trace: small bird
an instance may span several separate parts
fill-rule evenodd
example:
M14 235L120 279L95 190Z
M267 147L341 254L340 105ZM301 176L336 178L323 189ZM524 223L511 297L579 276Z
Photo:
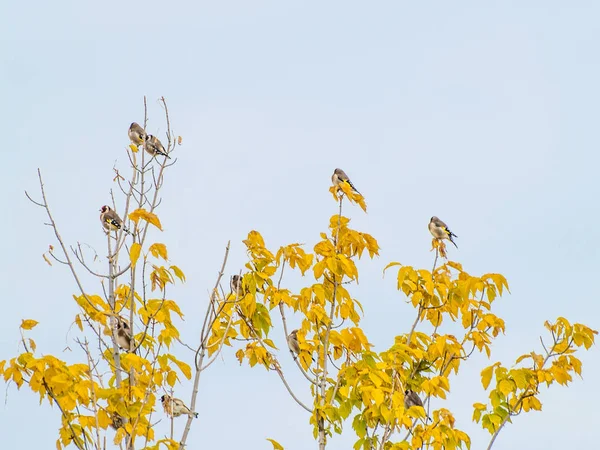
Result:
M122 427L124 426L124 421L123 417L116 413L113 413L111 418L111 422L110 426L114 429L117 430Z
M294 358L294 360L296 360L300 352L300 348L297 334L299 330L294 330L287 336L287 340L288 346ZM314 361L314 357L311 356L312 361Z
M118 346L123 350L132 351L132 342L135 346L135 344L133 340L133 336L129 324L125 320L119 317L117 318L116 333L116 341Z
M350 186L356 193L360 194L360 193L355 187L352 183L349 178L346 174L342 169L336 168L331 178L334 186L338 186L342 182L347 182Z
M453 239L453 237L459 237L448 229L447 225L441 220L438 217L434 216L432 216L428 225L429 232L436 238L439 239L447 239L454 244L457 249L458 247Z
M169 155L167 154L163 145L158 138L152 135L148 135L146 138L145 150L154 157L158 155L161 155L171 159Z
M232 293L235 294L240 297L243 296L243 291L242 278L241 276L236 274L237 275L232 275L230 279L230 288Z
M117 213L108 206L105 205L100 208L100 219L104 228L108 231L114 231L122 229L127 233L130 234L132 233L123 225L123 222Z
M300 352L300 348L299 343L297 336L297 334L299 330L294 330L287 336L287 340L288 346L294 357L294 359L296 359Z
M138 123L134 122L129 126L128 135L132 143L137 146L142 144L146 141L147 137L146 133L142 127Z
M424 408L423 402L422 401L418 395L418 394L413 391L409 389L408 388L405 392L404 403L405 408L408 409L413 406L419 406ZM426 418L430 419L429 417Z
M186 413L189 417L198 418L198 412L193 412L185 405L183 401L177 398L174 398L168 395L164 395L161 397L161 401L164 410L166 414L174 417L178 417Z

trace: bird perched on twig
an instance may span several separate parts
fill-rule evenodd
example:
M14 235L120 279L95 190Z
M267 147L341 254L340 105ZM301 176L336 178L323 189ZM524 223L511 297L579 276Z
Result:
M133 122L130 126L128 131L128 135L132 143L137 146L141 145L147 140L147 135L143 128L137 123Z
M331 178L332 180L333 185L337 187L340 183L345 182L347 182L354 191L358 194L360 194L360 193L355 187L346 174L342 169L338 168L336 168Z
M167 415L175 417L180 417L183 413L193 418L198 418L198 413L191 411L180 399L171 397L170 395L164 395L161 397L161 401L164 410Z
M422 401L418 395L418 394L413 391L409 389L407 389L406 391L405 389L404 405L406 409L408 409L413 406L420 406L420 407L424 408L424 406ZM430 419L428 416L426 418Z
M146 138L145 150L154 157L158 155L161 155L171 159L169 155L167 154L163 145L158 138L152 135L148 135Z
M117 344L122 350L131 351L133 350L132 343L134 347L135 345L132 332L128 323L122 318L118 317L116 327L116 340Z
M237 275L232 275L230 279L230 286L231 292L239 297L243 297L243 291L242 278L241 276L236 274Z
M294 360L296 360L300 353L300 347L297 334L299 330L294 330L287 336L287 340L288 346L294 358ZM312 361L314 361L314 357L311 356Z
M123 221L119 216L113 209L106 205L103 205L100 210L100 219L105 230L109 231L114 231L122 229L127 233L130 234L132 233L123 225Z
M296 359L300 352L300 348L297 336L297 334L299 330L294 330L287 336L287 340L288 346L294 357L294 359Z
M453 237L459 237L449 230L449 229L445 223L437 217L433 216L430 220L428 227L429 231L435 238L440 239L446 239L453 243L456 248L458 248L456 244L453 239Z
M117 430L122 427L124 426L125 422L123 418L123 417L116 413L111 414L111 421L110 425L113 429Z

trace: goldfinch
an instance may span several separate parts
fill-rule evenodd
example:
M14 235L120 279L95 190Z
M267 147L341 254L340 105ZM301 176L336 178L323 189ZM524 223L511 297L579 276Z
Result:
M167 415L175 417L180 417L183 413L193 418L198 418L198 413L191 411L183 402L183 401L177 398L174 398L168 395L163 395L161 398L161 402L164 410Z
M166 152L163 145L158 138L152 135L148 135L146 138L145 150L154 157L158 155L164 156L170 159L170 156Z
M242 277L239 275L232 275L230 279L230 287L231 291L234 295L238 294L236 295L242 298L243 294Z
M416 406L424 407L423 403L418 394L413 391L409 389L408 388L405 392L404 403L405 408L408 409L411 407Z
M134 122L129 126L128 135L131 141L135 146L142 145L146 141L147 137L146 133L142 127L138 123Z
M123 222L117 213L108 206L105 205L100 208L100 219L105 230L109 231L114 231L122 229L127 233L130 234L132 233L125 227L124 228Z
M453 237L459 237L449 230L449 229L445 223L437 217L433 216L430 220L428 227L429 231L435 238L440 239L446 239L453 243L456 248L458 248L456 244L453 239Z
M300 352L300 347L297 334L299 330L294 330L287 336L287 340L288 346L294 358L294 360L296 360ZM314 361L314 357L311 356L312 361Z
M294 357L294 359L296 359L300 352L300 348L297 336L298 330L294 330L287 336L287 340L288 346Z
M346 174L342 169L336 168L331 178L334 186L339 186L339 184L343 182L347 182L350 186L356 193L360 194L360 193L355 187L352 183L349 178Z
M121 349L129 352L133 350L132 345L135 346L132 333L129 324L124 320L118 317L116 328L116 340L117 344Z
M110 426L114 429L117 430L122 427L124 426L124 421L123 417L116 413L111 414L111 422Z

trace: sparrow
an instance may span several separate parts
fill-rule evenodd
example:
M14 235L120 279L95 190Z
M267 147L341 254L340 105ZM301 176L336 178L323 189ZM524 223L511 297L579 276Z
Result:
M142 127L138 123L134 122L129 126L128 135L132 143L137 146L142 144L146 141L147 137L146 133Z
M132 342L135 346L135 344L133 340L133 336L129 324L125 320L119 317L117 318L116 333L116 341L118 346L123 350L132 351Z
M170 156L167 154L163 145L158 138L152 135L148 135L146 138L145 150L154 157L158 155L164 156L170 159Z
M452 242L455 247L458 248L456 244L453 239L453 237L459 237L448 229L447 225L441 220L438 217L434 216L432 216L428 225L429 232L436 238L439 239L447 239Z
M232 275L230 279L230 288L232 293L235 294L240 297L244 295L243 294L242 277L239 275Z
M132 233L123 225L123 222L117 213L108 206L106 204L100 208L100 219L105 230L109 231L114 231L122 229L127 233L130 234Z
M423 408L424 408L423 402L422 401L418 395L418 394L413 391L409 389L408 388L405 392L404 403L405 408L408 409L413 406L419 406ZM430 419L429 417L426 418Z
M287 336L287 340L288 346L294 358L294 360L296 360L300 352L300 348L297 334L299 330L294 330ZM312 361L314 362L314 357L311 356Z
M346 174L342 169L336 168L331 178L334 186L338 186L342 182L347 182L354 191L358 194L360 194L360 193L355 187L352 183L349 178Z
M183 402L183 401L177 398L174 398L168 395L164 395L161 397L161 401L164 410L166 414L174 417L178 417L186 413L189 417L193 417L198 418L198 413L191 411Z

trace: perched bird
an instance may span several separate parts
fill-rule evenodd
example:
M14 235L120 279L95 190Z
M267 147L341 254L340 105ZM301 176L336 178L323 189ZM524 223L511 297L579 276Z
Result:
M142 144L146 141L147 137L146 133L142 127L138 123L134 122L129 126L128 135L132 143L137 146Z
M124 228L123 222L117 213L108 206L105 205L100 208L100 219L104 228L108 231L114 231L122 229L127 233L132 234L125 226Z
M174 417L178 417L186 413L189 417L193 417L198 418L198 413L191 411L183 402L183 401L177 398L174 398L168 395L164 395L161 397L161 401L164 410L166 414Z
M118 346L123 350L132 351L132 342L135 347L132 333L129 325L126 321L121 318L117 318L116 333L116 341Z
M352 183L349 178L346 174L342 169L336 168L331 178L334 186L338 186L342 182L347 182L350 186L356 193L360 194L360 193L355 187Z
M240 297L244 295L243 294L242 278L241 276L236 274L237 275L232 275L230 279L230 287L232 294L236 294Z
M294 357L295 360L300 353L300 349L298 340L297 336L298 330L294 330L287 336L287 340L288 346Z
M405 408L408 409L413 406L419 406L424 408L423 402L422 401L418 395L418 394L413 391L409 389L408 388L405 392L404 403Z
M114 429L117 430L122 427L124 426L124 421L123 417L116 413L111 414L111 422L110 426Z
M297 334L299 330L294 330L287 336L287 340L288 346L294 358L294 360L296 360L300 352L300 348ZM314 357L311 356L312 361L314 361Z
M163 145L158 138L152 135L148 135L146 138L145 150L154 157L158 155L164 156L170 159L170 156L167 154Z
M448 229L447 225L441 220L438 217L434 216L432 216L428 225L429 232L436 238L439 239L447 239L454 244L455 247L458 248L456 244L453 239L453 237L459 237Z

